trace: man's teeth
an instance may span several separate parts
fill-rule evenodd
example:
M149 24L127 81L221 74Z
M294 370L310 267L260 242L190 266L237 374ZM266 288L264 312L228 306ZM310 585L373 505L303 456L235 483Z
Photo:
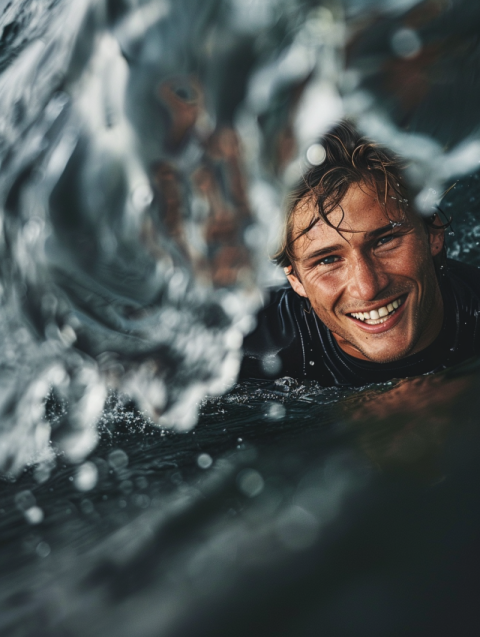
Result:
M357 319L365 322L370 325L379 324L385 322L391 314L395 312L396 310L403 302L401 298L395 300L387 305L376 309L369 312L363 312L351 313L351 316Z

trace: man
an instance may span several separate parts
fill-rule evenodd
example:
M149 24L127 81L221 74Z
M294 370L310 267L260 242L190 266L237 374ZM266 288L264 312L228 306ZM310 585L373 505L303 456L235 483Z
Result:
M273 291L266 307L260 312L256 329L245 340L241 377L258 378L290 377L316 380L325 386L356 386L439 371L480 353L480 273L477 268L446 259L444 244L444 227L436 215L424 220L413 208L413 198L404 178L400 161L389 151L360 136L351 124L343 121L321 140L327 156L323 163L310 169L294 193L286 220L284 241L274 260L284 269L290 285Z

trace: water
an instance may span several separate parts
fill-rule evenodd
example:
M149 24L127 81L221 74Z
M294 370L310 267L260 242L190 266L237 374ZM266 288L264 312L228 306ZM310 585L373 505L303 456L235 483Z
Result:
M3 488L1 532L4 544L2 567L2 634L37 635L39 622L44 634L196 635L225 634L312 634L319 626L329 634L424 634L428 632L474 634L476 604L470 605L478 564L478 448L478 364L459 370L345 394L315 387L241 386L225 397L204 402L200 422L192 432L173 433L146 426L127 410L105 425L100 444L88 460L98 468L98 484L86 493L74 487L75 471L70 465L60 466L49 480L39 486L31 472ZM27 523L22 506L28 490L45 516L42 524ZM197 461L207 454L214 462L204 469Z
M29 0L0 3L0 162L1 249L0 504L0 633L14 636L155 635L373 635L478 634L475 581L478 570L478 362L442 374L352 391L327 390L290 381L234 386L242 335L249 330L264 286L281 278L267 262L278 235L283 196L307 162L317 156L316 138L338 115L354 115L365 131L405 154L422 209L426 211L455 183L440 205L454 220L448 240L450 256L480 265L480 225L477 219L479 144L475 99L478 93L478 9L470 3L366 2L324 3L275 0L182 2Z

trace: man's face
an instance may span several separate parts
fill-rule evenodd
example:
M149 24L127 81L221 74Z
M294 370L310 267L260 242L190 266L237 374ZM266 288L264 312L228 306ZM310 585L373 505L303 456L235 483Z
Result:
M295 271L287 277L297 293L309 299L316 314L331 331L342 349L352 356L381 363L399 359L422 350L434 340L440 331L443 319L443 303L436 276L432 257L440 252L443 246L443 231L437 230L427 233L423 223L414 213L402 214L391 198L387 215L384 205L380 203L374 190L365 183L352 185L341 203L344 213L338 208L330 212L329 219L335 227L340 224L341 233L322 222L317 223L310 231L295 242ZM309 224L313 211L313 203L307 201L296 209L293 237Z

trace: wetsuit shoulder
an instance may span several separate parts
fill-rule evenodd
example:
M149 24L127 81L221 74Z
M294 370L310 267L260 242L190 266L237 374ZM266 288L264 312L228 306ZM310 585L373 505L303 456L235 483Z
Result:
M478 295L480 300L480 269L476 266L464 263L451 259L447 259L447 272L450 278L454 280L461 281L467 285L472 293Z
M301 346L300 323L303 312L303 300L289 285L268 289L264 306L257 315L257 326L244 340L243 348L244 356L240 372L240 378L277 378L283 376L289 376L297 378L302 377L305 362L303 350Z
M454 360L464 360L474 355L480 354L480 269L475 266L448 259L447 264L447 278L450 284L451 296L455 313L456 334L452 351Z

